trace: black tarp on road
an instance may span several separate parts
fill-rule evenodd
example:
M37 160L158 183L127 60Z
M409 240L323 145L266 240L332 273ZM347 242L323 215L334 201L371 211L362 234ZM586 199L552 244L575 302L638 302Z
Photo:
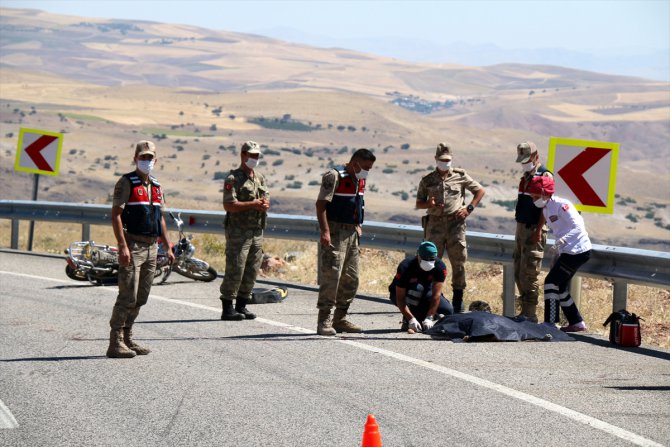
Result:
M575 341L570 336L556 328L549 327L543 324L537 324L526 321L519 321L506 317L486 312L470 312L446 316L438 321L433 328L425 333L436 338L457 341L524 341L528 340L541 341Z

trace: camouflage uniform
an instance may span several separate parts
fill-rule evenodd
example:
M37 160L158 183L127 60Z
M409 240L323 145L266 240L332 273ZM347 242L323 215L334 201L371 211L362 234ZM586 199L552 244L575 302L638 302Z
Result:
M220 298L223 302L238 299L249 301L262 260L263 229L265 228L267 213L263 211L251 210L234 213L227 212L225 222L226 252L226 265L224 278L220 290ZM224 203L252 201L269 195L265 180L261 173L255 172L253 178L248 176L242 169L238 168L232 171L225 180L223 198Z
M376 158L369 149L358 149L353 154L349 164L335 167L324 174L316 204L317 218L321 230L319 249L319 292L317 304L319 311L317 319L317 335L332 336L339 332L352 333L362 333L362 328L347 319L348 309L356 294L359 282L360 239L364 217L364 197L366 186L366 177ZM334 305L335 309L332 321L330 315Z
M320 285L317 306L320 310L329 310L334 307L344 310L348 309L356 294L359 282L359 259L360 255L359 240L357 229L357 224L337 222L329 218L328 222L332 244L334 248L325 248L319 245L319 279ZM335 169L327 171L323 176L318 200L332 201L339 182L339 175Z
M444 178L437 169L422 178L417 191L417 201L427 202L434 196L437 204L444 204L444 207L436 207L427 209L427 214L422 219L425 239L434 243L438 249L438 257L442 258L446 247L447 254L452 268L452 289L462 291L466 288L465 265L467 259L466 228L465 220L456 217L455 213L465 205L465 189L473 194L482 189L481 185L470 177L464 169L451 168Z
M147 303L154 277L157 261L157 237L162 236L169 242L168 235L163 234L165 224L162 214L165 205L162 188L155 178L147 174L146 180L141 177L136 170L121 177L115 185L112 203L112 219L114 231L122 253L126 244L130 256L129 265L119 265L118 280L118 294L110 320L110 342L106 356L114 358L128 358L149 353L151 349L138 345L133 339L133 326L142 306ZM137 143L135 151L135 159L147 155L156 158L156 148L152 142L144 140ZM119 209L121 221L119 227L115 215Z
M131 256L131 263L127 266L119 266L118 285L119 291L115 305L118 312L114 312L110 324L112 329L128 328L132 327L141 307L147 303L153 281L155 275L157 251L156 237L143 236L130 234L126 232L125 237ZM115 185L113 196L112 206L124 208L131 194L131 183L124 175ZM151 193L150 183L144 186L147 193ZM161 196L161 204L164 208L164 202Z
M547 236L547 228L543 225L539 242L533 242L533 236L537 230L542 211L534 205L527 189L531 179L536 176L553 176L546 168L540 164L529 172L525 172L520 180L515 215L516 224L515 239L515 249L513 254L515 282L520 294L519 300L521 307L521 315L533 322L537 322L536 307L538 303L540 286L538 278L541 270ZM524 142L517 147L518 155L517 162L520 162L531 155L537 153L537 147L531 142Z

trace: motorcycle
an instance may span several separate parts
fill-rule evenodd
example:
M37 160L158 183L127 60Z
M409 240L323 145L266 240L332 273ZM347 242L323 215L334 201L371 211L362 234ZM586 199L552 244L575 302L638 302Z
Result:
M206 282L210 282L217 278L217 271L206 262L193 256L195 252L195 247L192 242L193 236L191 235L185 236L183 230L183 221L179 212L176 218L171 211L169 213L170 217L174 220L179 232L179 241L170 248L166 247L164 242L161 238L158 248L157 265L157 273L160 269L162 276L158 284L164 283L173 271L181 275L191 279ZM166 249L172 249L175 257L175 261L169 265Z
M118 255L118 248L112 246L97 244L93 241L78 241L71 244L65 251L67 264L65 268L66 275L73 280L82 281L88 281L95 285L101 285L116 282L119 268ZM170 215L176 224L179 231L179 243L167 248L163 240L159 240L157 259L154 281L160 284L164 283L173 271L190 279L207 282L213 281L217 276L217 271L206 262L194 257L195 247L192 242L192 235L185 236L183 230L183 221L180 217L180 213L176 218L170 211ZM170 265L167 250L172 250L175 256L175 262Z
M117 278L119 265L118 260L118 248L107 245L96 244L94 241L78 241L70 244L69 248L65 250L67 264L65 268L66 275L70 278L79 281L88 281L95 285L100 285L115 282Z

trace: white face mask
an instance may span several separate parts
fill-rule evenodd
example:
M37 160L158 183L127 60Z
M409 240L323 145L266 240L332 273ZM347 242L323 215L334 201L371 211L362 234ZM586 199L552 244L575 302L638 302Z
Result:
M438 169L442 171L447 171L451 168L452 164L452 162L451 161L445 162L447 161L437 161L437 163L436 164Z
M540 208L544 208L549 200L546 199L539 198L533 202L536 207Z
M358 166L362 169L354 175L356 176L356 178L360 180L362 179L366 179L368 176L369 172L368 170L364 170L360 165Z
M258 165L259 161L258 159L250 158L245 162L245 164L249 169L253 169Z
M522 168L524 172L528 172L532 171L535 166L535 163L531 161L530 161L526 163L522 163Z
M151 160L137 160L136 165L138 170L143 173L148 175L149 174L150 174L154 166L154 161L153 159Z
M420 268L425 271L429 271L433 269L435 265L435 261L428 261L421 259L420 262Z

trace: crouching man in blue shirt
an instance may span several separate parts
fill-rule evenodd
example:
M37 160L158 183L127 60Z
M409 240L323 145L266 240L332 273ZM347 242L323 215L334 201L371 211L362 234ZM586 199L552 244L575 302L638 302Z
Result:
M443 285L446 278L447 270L445 263L437 257L438 251L436 246L431 242L425 241L419 245L416 256L409 256L399 264L396 274L389 288L391 302L398 307L403 316L402 331L422 332L433 327L439 314L448 315L453 314L453 306L442 294Z

